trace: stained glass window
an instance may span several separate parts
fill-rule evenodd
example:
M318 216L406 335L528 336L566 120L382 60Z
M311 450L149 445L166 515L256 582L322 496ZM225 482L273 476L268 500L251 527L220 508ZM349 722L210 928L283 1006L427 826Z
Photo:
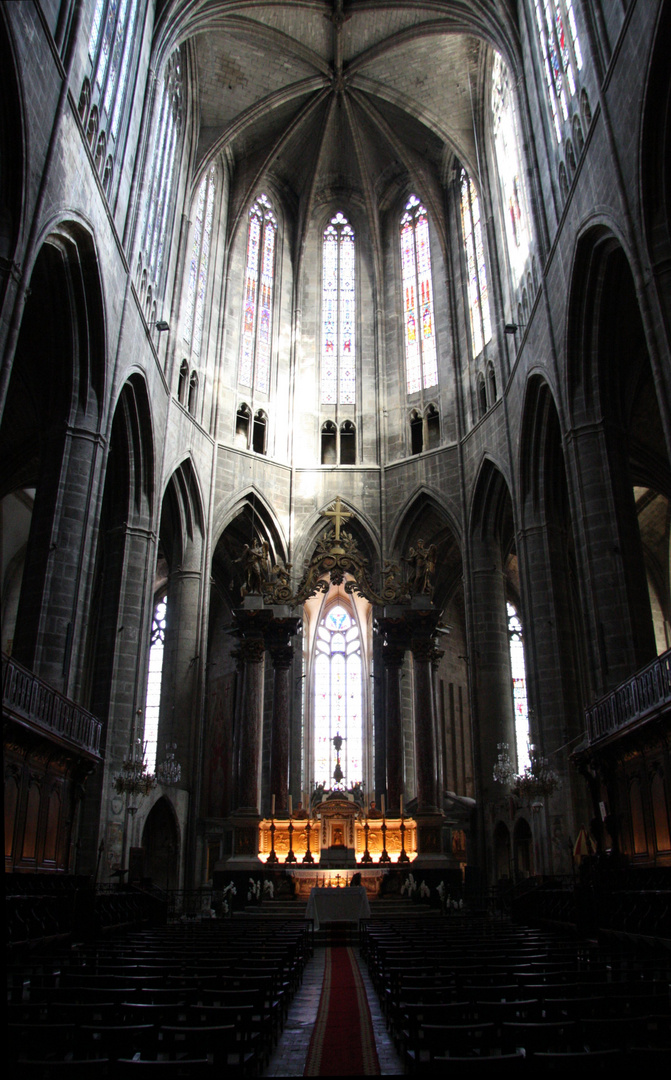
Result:
M522 625L514 606L508 603L507 608L509 642L515 722L517 757L517 772L522 773L528 764L530 766L529 745L530 739L528 705L526 683L524 645L523 640Z
M569 101L577 93L577 73L583 69L583 59L576 24L572 0L535 0L535 11L547 91L557 142L562 140L561 123L569 118Z
M489 304L487 274L486 270L479 200L474 184L463 168L461 174L461 210L462 232L466 256L468 283L468 296L473 358L480 354L485 344L491 339L491 326Z
M411 195L405 207L401 220L400 234L407 392L411 394L436 385L438 381L429 233L427 211L416 195Z
M146 744L147 767L148 773L155 774L163 663L166 622L167 596L163 596L155 606L151 632L147 689L144 719L144 740Z
M356 311L355 288L355 247L354 232L343 214L339 212L331 221L323 235L321 402L326 405L355 404L356 396L356 350L355 331Z
M267 394L270 386L270 368L272 344L272 327L275 257L277 222L272 206L266 195L261 194L250 209L244 290L241 341L239 363L239 383Z
M100 126L105 129L108 143L112 140L116 140L119 132L128 82L129 69L132 55L139 4L139 0L97 0L89 39L88 50L92 74L91 83L92 89L91 104L95 104L100 114Z
M336 753L332 740L338 733L343 739L340 760L343 777L342 784L347 787L363 780L363 662L359 626L352 612L341 604L331 605L321 620L316 633L314 668L314 782L329 788L334 784L333 775L336 765Z
M158 284L160 280L166 245L172 220L173 204L172 196L182 119L182 68L180 52L176 50L170 58L165 70L152 154L149 159L148 172L149 179L145 200L141 236L142 263L147 272L148 278Z
M208 270L212 230L216 174L214 164L200 183L196 200L196 210L193 231L193 240L189 270L184 326L184 339L192 348L193 354L200 355L201 350Z
M530 250L530 233L526 197L520 158L514 95L508 70L504 64L500 55L496 54L493 67L492 103L493 127L497 164L504 207L508 251L515 287L519 284L524 275Z

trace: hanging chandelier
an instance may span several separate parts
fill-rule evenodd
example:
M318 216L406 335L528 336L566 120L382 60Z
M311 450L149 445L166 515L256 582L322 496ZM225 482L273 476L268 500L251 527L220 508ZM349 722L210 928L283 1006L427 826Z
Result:
M165 760L158 764L156 772L156 778L160 786L173 786L180 782L181 778L181 765L175 759L175 754L177 747L177 743L166 743L166 753Z
M147 796L156 784L156 777L148 772L146 766L146 743L136 736L136 728L137 718L142 715L142 710L138 709L133 720L129 753L123 761L120 771L115 775L113 781L118 794L139 795Z

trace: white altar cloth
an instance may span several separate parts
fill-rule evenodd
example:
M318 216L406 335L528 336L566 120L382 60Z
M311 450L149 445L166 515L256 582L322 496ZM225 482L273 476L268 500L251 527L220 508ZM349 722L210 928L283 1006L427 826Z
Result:
M370 917L371 913L366 890L363 886L350 886L339 888L330 887L326 888L315 887L311 889L306 909L306 919L313 919L315 931L319 929L320 923L339 921L357 922L361 919Z

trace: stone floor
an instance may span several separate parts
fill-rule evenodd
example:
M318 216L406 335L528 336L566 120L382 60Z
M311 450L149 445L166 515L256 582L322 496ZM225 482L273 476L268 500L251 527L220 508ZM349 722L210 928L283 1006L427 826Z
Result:
M325 958L325 948L316 948L314 955L306 966L301 987L294 997L283 1033L263 1076L302 1076L313 1028L317 1015L322 986ZM387 1031L377 996L371 982L366 965L358 957L359 950L355 949L368 998L380 1067L382 1075L403 1075L402 1065Z

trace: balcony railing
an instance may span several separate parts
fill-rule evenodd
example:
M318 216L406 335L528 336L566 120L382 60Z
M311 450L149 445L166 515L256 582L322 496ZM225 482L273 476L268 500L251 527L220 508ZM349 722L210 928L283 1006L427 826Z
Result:
M95 716L55 690L15 660L3 654L2 658L3 672L3 705L5 713L46 731L99 758L102 723Z
M667 705L671 704L671 650L668 650L587 709L585 715L590 744L627 727L631 722L645 720L659 712Z

